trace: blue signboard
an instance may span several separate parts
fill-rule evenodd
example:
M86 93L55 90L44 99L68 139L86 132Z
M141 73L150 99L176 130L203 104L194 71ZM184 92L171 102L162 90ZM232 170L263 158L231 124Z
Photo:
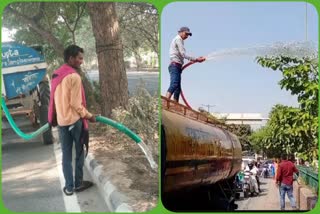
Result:
M35 70L22 72L3 74L3 79L5 84L4 84L6 92L6 96L8 99L16 97L20 95L21 94L28 94L30 90L34 89L37 85L43 78L46 73L46 69L37 69L39 70Z
M45 62L44 57L34 49L30 48L14 42L9 42L7 43L2 43L2 68L3 68L26 65Z

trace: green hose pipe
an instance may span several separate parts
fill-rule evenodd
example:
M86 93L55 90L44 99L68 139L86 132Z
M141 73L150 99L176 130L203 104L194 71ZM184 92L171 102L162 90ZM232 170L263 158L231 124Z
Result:
M13 129L16 133L18 135L23 138L23 139L28 140L32 139L36 137L40 134L48 130L49 129L49 125L48 123L44 125L39 129L32 133L28 134L25 133L21 131L14 121L5 103L5 101L2 97L2 104L1 102L2 109L4 112L7 118L9 123ZM117 129L125 134L135 141L137 143L143 142L142 141L142 139L128 128L122 124L114 121L108 118L101 116L97 116L96 119L97 121L107 125L109 125Z
M108 118L101 116L97 116L96 119L96 121L109 125L117 129L125 134L135 141L137 143L143 142L142 141L142 139L128 128L122 124L120 123L118 123Z
M49 129L49 125L48 123L44 125L39 129L32 133L28 134L25 133L21 131L14 121L5 103L5 101L2 97L2 101L1 103L2 109L4 112L8 121L12 128L16 133L18 135L22 138L26 140L28 140L32 139L36 137L40 134L48 130Z

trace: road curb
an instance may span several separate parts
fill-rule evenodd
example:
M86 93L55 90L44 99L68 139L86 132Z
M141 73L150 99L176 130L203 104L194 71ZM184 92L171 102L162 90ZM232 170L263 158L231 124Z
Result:
M93 179L102 195L107 205L111 212L133 212L133 211L132 207L128 205L127 200L128 202L128 198L126 196L119 192L117 188L111 182L107 177L103 175L102 170L102 165L97 162L98 161L94 159L94 156L90 153L89 153L85 160L85 165Z

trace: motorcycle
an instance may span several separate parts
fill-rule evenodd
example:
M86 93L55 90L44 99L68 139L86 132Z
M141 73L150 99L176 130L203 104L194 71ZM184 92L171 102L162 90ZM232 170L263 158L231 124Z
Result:
M247 198L250 193L252 197L255 194L259 194L259 193L255 191L254 183L252 182L254 182L252 176L255 176L251 171L247 170L244 171L243 189L244 197Z
M243 184L244 174L241 170L240 173L239 171L235 177L234 184L234 188L236 192L242 192L243 188Z

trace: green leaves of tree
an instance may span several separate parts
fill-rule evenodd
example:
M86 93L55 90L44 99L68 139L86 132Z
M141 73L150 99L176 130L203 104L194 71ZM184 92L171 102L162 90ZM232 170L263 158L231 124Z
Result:
M295 153L296 152L305 158L312 159L317 159L318 149L318 62L318 56L312 58L306 57L301 59L282 56L276 57L257 57L257 61L261 66L282 72L284 78L279 82L280 88L290 91L292 95L296 95L299 103L299 108L280 105L274 106L269 116L270 119L265 127L252 134L250 139L254 147L258 150L263 150L268 154L273 156L282 152L291 153Z
M62 61L62 52L64 47L73 43L77 44L85 49L85 60L90 68L92 62L97 58L95 51L95 40L92 32L92 28L90 18L88 14L85 2L29 2L27 3L13 3L8 5L5 9L3 15L3 26L11 30L13 29L17 30L14 40L27 45L40 45L44 47L46 59L49 65L59 65ZM158 51L158 41L159 37L158 28L158 12L151 4L143 3L117 3L117 12L121 30L121 36L123 41L125 56L129 57L133 55L141 61L141 51L145 50L146 52L154 51L157 55ZM50 70L54 70L57 66L53 66Z

